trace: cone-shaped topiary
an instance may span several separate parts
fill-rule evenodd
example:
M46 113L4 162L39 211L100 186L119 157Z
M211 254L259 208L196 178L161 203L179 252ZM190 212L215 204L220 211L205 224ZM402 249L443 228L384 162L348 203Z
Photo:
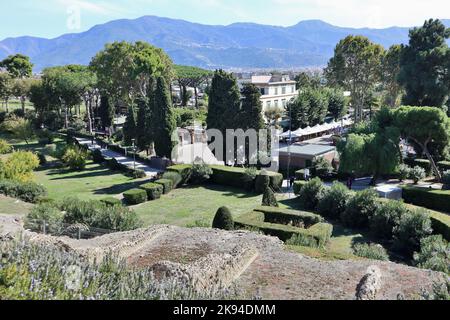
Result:
M234 228L234 223L230 210L226 207L222 207L220 208L219 208L214 218L212 227L217 229L228 230L233 230Z
M270 187L267 187L264 193L262 202L262 206L274 207L278 207L279 206L276 198L274 193Z
M270 182L270 178L267 171L266 170L262 170L258 176L256 178L255 185L255 189L256 193L261 194L263 194L265 191L268 186L269 188Z

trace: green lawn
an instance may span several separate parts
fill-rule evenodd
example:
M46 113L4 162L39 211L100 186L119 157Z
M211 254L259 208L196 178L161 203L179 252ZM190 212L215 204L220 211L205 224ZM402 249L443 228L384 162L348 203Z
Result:
M222 206L227 206L235 217L252 210L261 204L262 196L252 194L248 194L241 190L232 188L215 185L208 185L204 186L180 188L175 190L158 200L149 202L133 207L145 224L145 225L160 224L167 224L181 226L191 226L195 225L206 226L211 226L212 221L218 208Z
M60 199L71 196L78 197L81 199L99 199L111 196L118 196L123 192L131 188L136 187L146 182L139 180L135 180L126 176L121 173L110 171L107 167L91 162L90 161L84 170L79 172L70 171L63 168L45 168L35 172L35 181L43 185L47 188L50 198L56 199Z

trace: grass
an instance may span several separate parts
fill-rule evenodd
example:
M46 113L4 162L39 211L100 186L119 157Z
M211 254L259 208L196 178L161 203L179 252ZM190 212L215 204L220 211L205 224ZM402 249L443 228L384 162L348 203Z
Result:
M6 197L2 195L0 195L0 215L9 215L7 214L14 215L25 216L30 210L33 206L34 205L12 198Z
M167 224L179 226L211 225L217 209L223 206L228 206L235 218L252 210L261 204L262 200L262 196L253 194L248 194L239 189L215 185L206 185L204 186L189 187L172 190L169 195L163 195L161 199L149 202L133 207L145 224L145 225L162 224Z

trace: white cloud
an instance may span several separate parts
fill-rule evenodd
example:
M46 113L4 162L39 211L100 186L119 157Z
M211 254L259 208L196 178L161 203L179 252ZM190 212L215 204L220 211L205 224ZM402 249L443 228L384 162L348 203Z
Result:
M102 15L110 15L119 13L124 9L112 4L105 1L100 1L78 0L57 0L59 4L68 8L71 7L78 7L82 11L86 11L90 13Z

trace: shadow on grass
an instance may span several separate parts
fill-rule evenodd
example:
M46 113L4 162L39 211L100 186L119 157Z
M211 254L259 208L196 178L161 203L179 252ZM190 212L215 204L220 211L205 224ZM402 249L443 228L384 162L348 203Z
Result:
M302 211L303 209L298 199L297 198L293 198L291 199L287 199L279 201L278 202L283 205L287 207L287 209L298 210Z
M213 191L220 192L225 196L238 198L240 199L244 199L253 198L258 196L258 194L252 192L248 192L242 189L214 184L205 184L201 185L189 185L182 188L185 189L190 189L203 188L207 190Z
M98 189L94 192L94 194L99 195L113 195L120 194L128 190L136 188L139 188L140 186L149 182L149 180L145 180L143 181L132 181L125 183L119 184L104 188Z

